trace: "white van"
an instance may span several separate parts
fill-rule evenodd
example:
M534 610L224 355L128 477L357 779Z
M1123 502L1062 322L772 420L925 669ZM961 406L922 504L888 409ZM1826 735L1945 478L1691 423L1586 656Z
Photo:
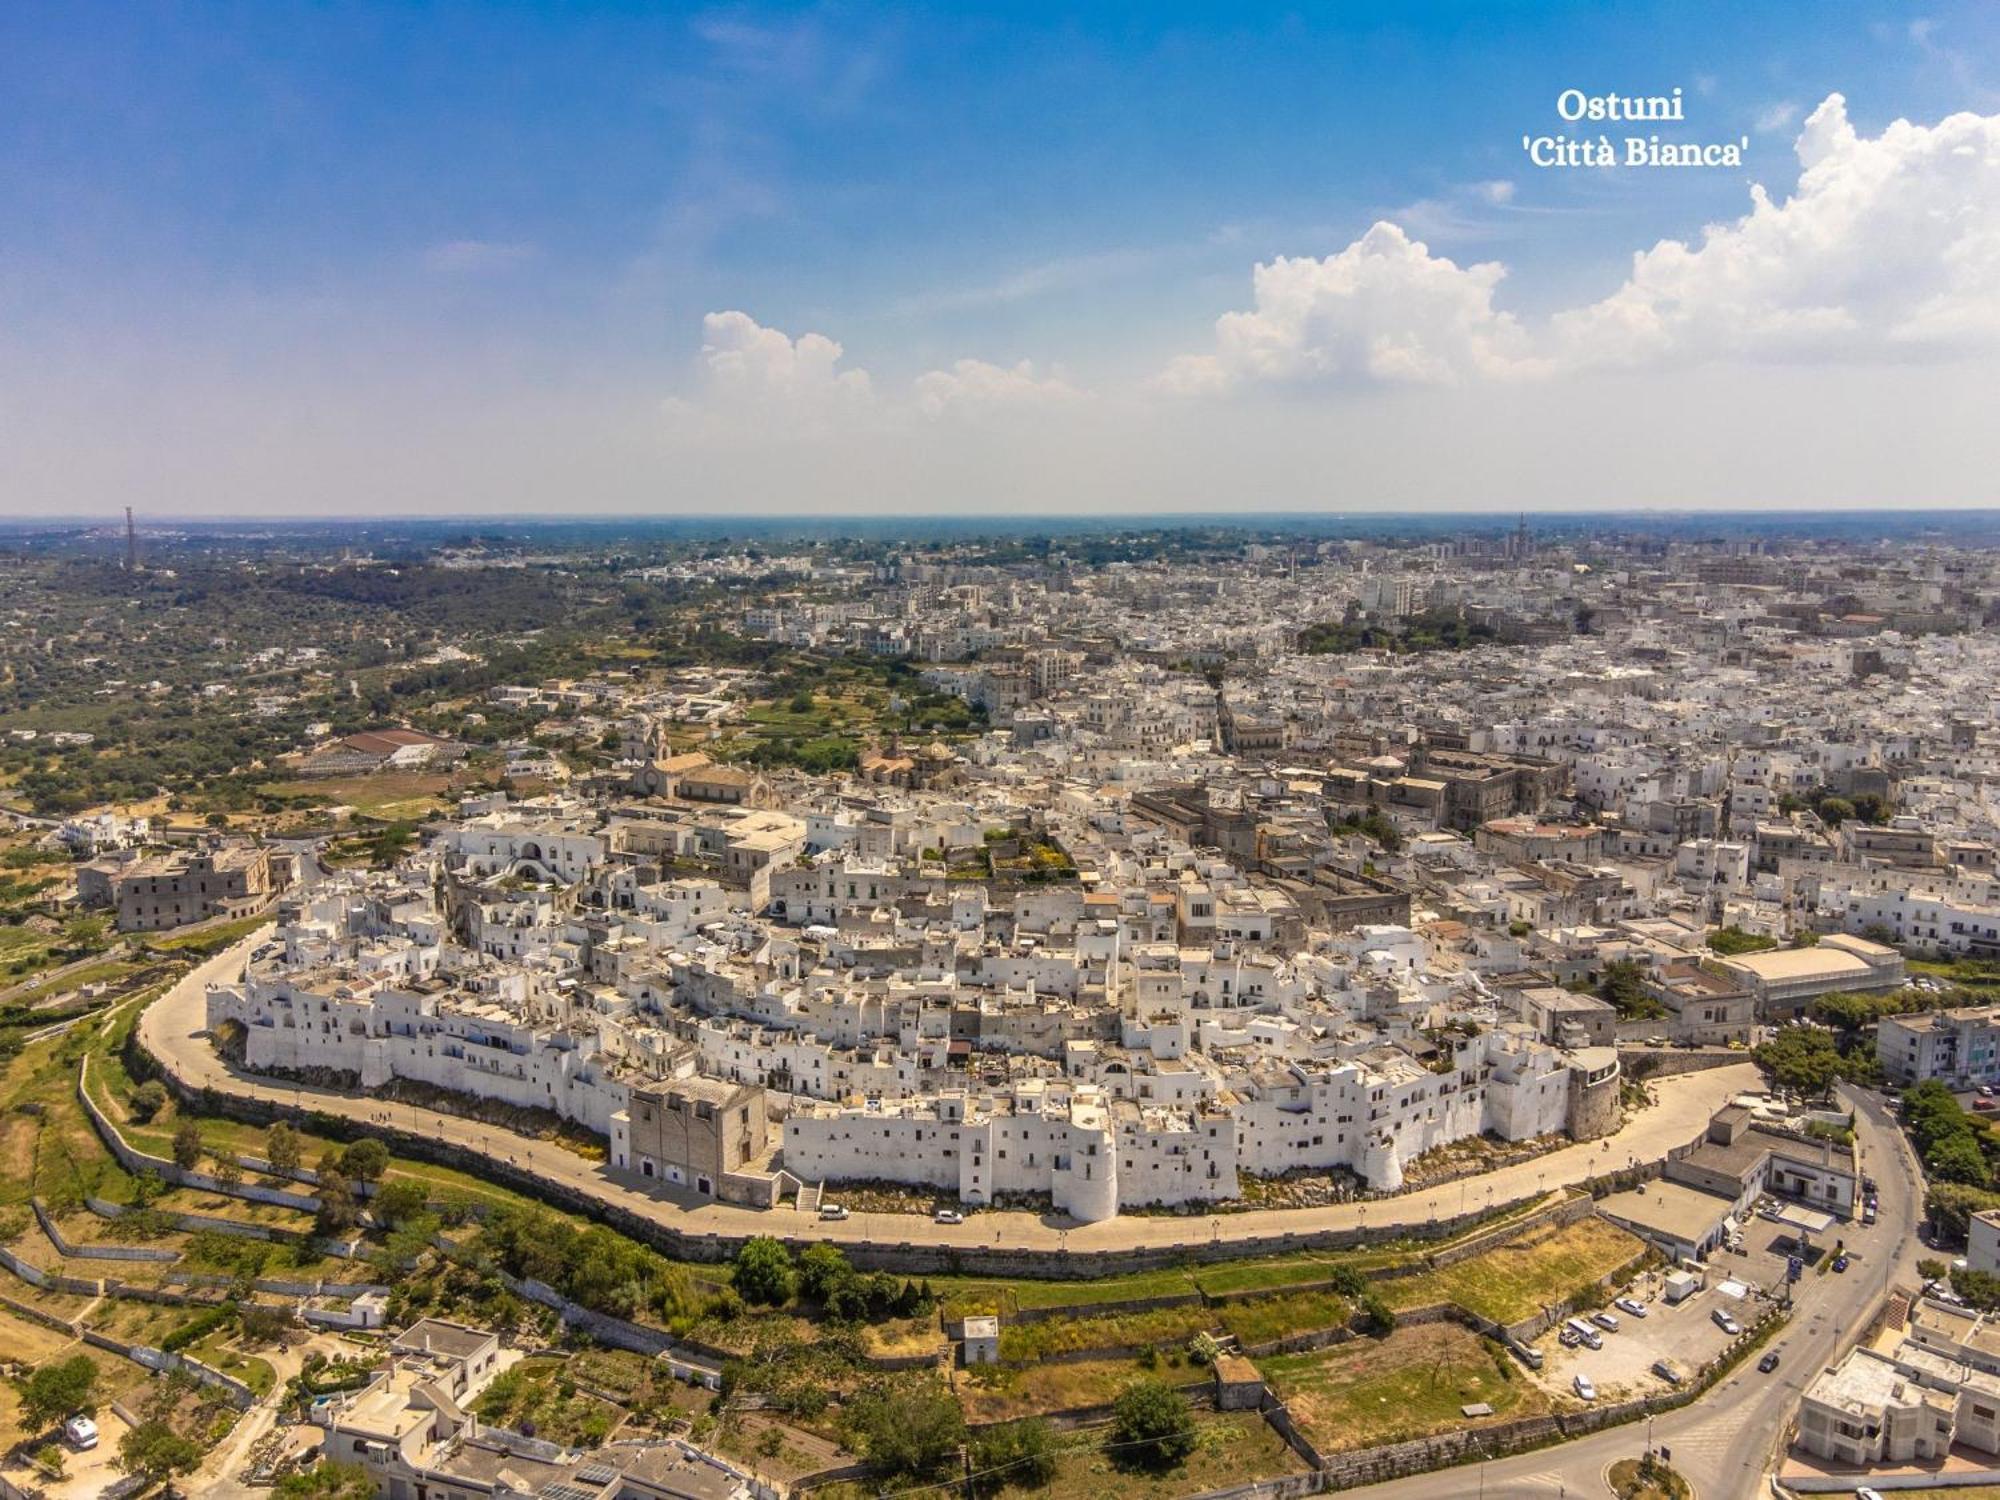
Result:
M1600 1350L1603 1346L1602 1336L1597 1328L1580 1318L1570 1318L1565 1325L1582 1343L1593 1350Z

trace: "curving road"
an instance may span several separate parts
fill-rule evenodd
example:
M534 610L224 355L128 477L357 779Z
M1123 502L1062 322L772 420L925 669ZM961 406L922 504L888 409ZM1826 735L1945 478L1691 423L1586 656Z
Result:
M1389 1235L1471 1211L1526 1201L1633 1161L1654 1160L1697 1137L1716 1108L1733 1094L1761 1086L1756 1068L1747 1063L1664 1079L1652 1085L1660 1101L1606 1141L1575 1145L1472 1179L1375 1202L1201 1216L1125 1215L1087 1226L1020 1211L980 1210L960 1225L940 1225L913 1214L857 1214L831 1223L795 1209L760 1210L718 1203L613 1170L557 1146L426 1109L260 1078L230 1068L206 1039L206 985L238 975L261 930L193 970L143 1013L139 1030L144 1044L186 1086L379 1124L386 1113L391 1128L449 1141L576 1192L583 1192L680 1233L735 1238L759 1234L877 1245L914 1244L1084 1253L1257 1241L1278 1235L1357 1229Z
M1853 1343L1890 1287L1915 1284L1915 1262L1925 1253L1914 1236L1924 1193L1917 1163L1887 1110L1873 1093L1849 1090L1844 1095L1856 1112L1863 1171L1878 1180L1880 1209L1876 1226L1844 1225L1838 1232L1855 1256L1855 1267L1846 1275L1806 1275L1799 1284L1792 1324L1768 1345L1781 1353L1780 1368L1765 1376L1748 1363L1691 1405L1656 1419L1643 1431L1638 1423L1609 1429L1558 1447L1344 1492L1369 1500L1545 1500L1608 1494L1602 1474L1614 1460L1638 1455L1648 1440L1671 1451L1672 1464L1693 1483L1701 1500L1739 1500L1766 1492L1766 1477L1806 1384ZM1773 1257L1752 1252L1751 1278L1768 1281L1780 1268ZM1726 1256L1717 1263L1723 1270L1742 1271L1744 1264Z

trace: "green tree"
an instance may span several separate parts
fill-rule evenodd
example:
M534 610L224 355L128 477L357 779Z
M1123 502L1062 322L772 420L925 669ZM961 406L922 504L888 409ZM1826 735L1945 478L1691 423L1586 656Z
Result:
M321 1168L316 1191L320 1201L315 1220L315 1231L322 1236L337 1236L354 1227L360 1218L358 1204L349 1180L338 1169Z
M1770 1040L1753 1049L1752 1056L1777 1085L1812 1096L1825 1093L1837 1079L1848 1075L1849 1064L1839 1051L1832 1036L1818 1028L1795 1028L1782 1030Z
M1970 1134L1954 1134L1939 1141L1927 1152L1924 1159L1927 1172L1935 1179L1984 1187L1991 1182L1991 1172L1976 1140Z
M279 1121L271 1126L266 1136L265 1157L272 1168L283 1175L297 1171L301 1160L301 1142L297 1131L289 1122Z
M156 1171L149 1169L137 1175L133 1180L131 1194L131 1203L134 1209L148 1213L156 1201L166 1190L166 1185Z
M1963 1270L1953 1270L1951 1277L1953 1290L1969 1305L1982 1311L1990 1312L2000 1308L2000 1277L1991 1273L1967 1268Z
M130 1474L139 1475L158 1481L171 1475L191 1472L200 1462L203 1450L192 1441L177 1434L164 1419L149 1419L128 1430L120 1441L118 1459L120 1467Z
M370 1200L370 1210L378 1220L392 1226L399 1226L424 1214L427 1207L427 1196L422 1185L413 1179L400 1177L381 1185Z
M80 1354L65 1360L41 1364L23 1383L20 1392L20 1410L24 1425L32 1432L75 1413L92 1411L98 1372L95 1363L88 1356Z
M184 1118L177 1125L172 1138L172 1156L175 1163L184 1170L195 1170L205 1152L198 1124L195 1120Z
M846 1257L835 1245L819 1242L807 1248L798 1258L797 1281L799 1294L814 1301L823 1301L834 1287L854 1274Z
M971 1479L976 1492L986 1495L998 1493L1003 1487L1040 1488L1055 1478L1058 1462L1054 1435L1046 1420L1030 1418L986 1429L973 1439L970 1449Z
M1186 1396L1156 1379L1146 1378L1127 1386L1115 1401L1111 1433L1117 1460L1134 1466L1164 1470L1179 1466L1194 1449L1197 1438L1196 1422Z
M732 1271L732 1285L748 1304L780 1306L792 1297L794 1286L794 1276L790 1257L780 1242L773 1238L758 1236L747 1240L736 1255Z
M1939 1233L1956 1240L1968 1238L1970 1215L1984 1210L2000 1208L2000 1194L1984 1188L1954 1183L1933 1182L1926 1196L1926 1210L1932 1224Z
M211 1155L210 1175L225 1187L232 1187L241 1183L244 1173L241 1164L232 1152L225 1150L216 1150Z
M1395 1312L1377 1291L1371 1288L1362 1294L1357 1303L1358 1325L1363 1332L1375 1337L1385 1337L1395 1329L1397 1320Z
M140 1124L150 1123L169 1103L170 1097L164 1085L157 1080L150 1080L137 1086L130 1098L128 1108L132 1118Z
M389 1165L390 1155L385 1145L380 1140L370 1137L353 1142L342 1151L340 1158L340 1169L353 1183L373 1183L379 1181Z
M1831 827L1837 828L1847 820L1855 816L1856 810L1854 803L1842 797L1826 797L1819 802L1816 809L1821 819Z
M1654 1019L1666 1015L1665 1006L1645 989L1645 970L1637 960L1619 959L1606 964L1600 975L1596 990L1597 997L1612 1004L1624 1019Z
M863 1394L854 1404L853 1421L864 1455L880 1476L934 1478L959 1451L966 1432L963 1414L954 1396L934 1375L894 1380Z

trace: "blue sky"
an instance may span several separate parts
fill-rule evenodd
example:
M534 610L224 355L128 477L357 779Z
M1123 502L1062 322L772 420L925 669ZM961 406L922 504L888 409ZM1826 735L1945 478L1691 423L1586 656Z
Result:
M1931 314L1862 285L1757 286L1786 327L1751 345L1743 306L1716 305L1656 347L1557 332L1562 317L1615 298L1619 326L1690 296L1631 287L1635 253L1746 214L1754 181L1782 204L1796 190L1802 122L1837 92L1859 153L1896 122L2000 117L2000 7L1967 5L1581 5L680 8L654 5L294 5L16 5L0 13L0 513L147 505L179 511L1075 508L1494 503L1996 503L1988 423L1951 424L1989 370L1990 338L1939 334L1981 324L1996 277L1963 269L1988 217L1914 250L1879 227L1963 200L1995 218L1994 172L1941 176L1992 147L1983 128L1894 156L1911 189L1866 225L1778 225L1776 243L1823 232L1825 266L1878 262L1906 282L1942 265ZM1658 93L1685 90L1680 139L1750 142L1742 169L1538 171L1523 161L1520 136L1556 132L1559 91ZM1569 473L1500 442L1490 469L1439 464L1425 431L1560 433L1566 408L1593 427L1638 402L1681 424L1727 423L1712 469L1614 463L1615 431ZM1854 451L1793 471L1736 468L1773 442L1797 450L1815 422L1884 405L1923 417L1924 466ZM1281 257L1315 262L1276 303L1253 302L1253 269ZM1145 457L1162 431L1203 447L1199 471ZM1250 351L1231 353L1218 318L1255 312ZM1381 239L1336 264L1382 220L1424 253ZM1640 385L1597 408L1599 372ZM1704 296L1742 281L1717 254ZM1477 287L1455 273L1488 261L1506 271ZM1329 462L1357 476L1351 492L1331 493ZM829 405L815 382L855 372ZM1797 340L1804 317L1841 337Z

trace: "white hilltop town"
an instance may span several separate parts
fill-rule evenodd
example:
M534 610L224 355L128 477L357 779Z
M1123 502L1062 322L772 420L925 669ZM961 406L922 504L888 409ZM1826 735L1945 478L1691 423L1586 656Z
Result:
M116 1161L73 1192L44 1173L9 1255L48 1336L107 1340L270 1418L292 1470L355 1465L376 1497L727 1498L1012 1471L1024 1443L1090 1466L1122 1393L1160 1384L1228 1463L1174 1470L1213 1500L1392 1484L1383 1500L1444 1500L1476 1461L1519 1494L1581 1493L1638 1451L1716 1496L1980 1476L1999 1460L2000 1172L2000 959L2000 565L1991 549L1914 542L1705 540L1499 527L1455 541L1130 541L1093 560L1055 545L702 547L592 565L672 601L642 639L607 617L571 675L503 674L489 664L552 650L538 633L472 634L364 668L314 640L217 644L201 703L271 746L212 809L194 794L17 817L9 855L54 891L36 934L100 933L130 973L29 993L34 1080L75 1074L76 1129ZM229 1371L251 1352L129 1309L242 1302L250 1296L323 1359L268 1401ZM439 589L502 588L526 564L469 543L438 555ZM883 1455L913 1418L891 1399L945 1404L954 1441L899 1469ZM311 1279L220 1253L216 1239L289 1233ZM1342 1409L1380 1376L1437 1408ZM278 1125L316 1134L314 1162L276 1160ZM49 750L16 744L22 785L46 793ZM246 1437L202 1474L262 1473ZM382 565L348 557L349 587L373 591Z

